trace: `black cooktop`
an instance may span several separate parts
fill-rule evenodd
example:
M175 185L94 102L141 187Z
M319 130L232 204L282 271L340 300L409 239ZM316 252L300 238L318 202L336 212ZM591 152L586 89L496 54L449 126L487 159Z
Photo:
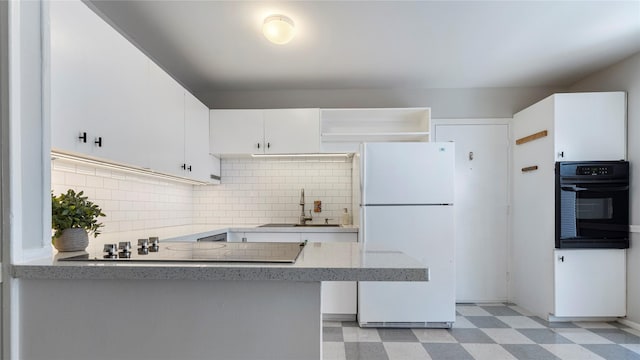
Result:
M305 242L266 243L236 242L164 242L154 246L143 248L134 248L127 252L120 251L116 254L109 254L105 252L95 251L84 254L58 259L58 261L88 261L111 262L236 262L259 263L294 263L305 246Z

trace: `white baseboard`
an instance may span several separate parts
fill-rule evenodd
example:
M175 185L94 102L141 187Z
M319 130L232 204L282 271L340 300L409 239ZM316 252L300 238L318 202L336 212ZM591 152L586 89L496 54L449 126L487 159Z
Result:
M620 321L620 319L616 317L557 317L550 313L547 319L550 322L564 322L587 321L608 322L613 321Z
M627 319L618 319L618 322L631 328L638 330L640 330L640 323L635 322Z

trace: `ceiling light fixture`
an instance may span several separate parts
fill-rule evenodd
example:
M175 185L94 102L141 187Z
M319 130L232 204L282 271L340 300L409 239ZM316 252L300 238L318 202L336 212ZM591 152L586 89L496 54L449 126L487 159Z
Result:
M269 15L264 21L262 30L265 37L272 42L280 45L288 43L295 35L295 31L294 22L289 17L282 15Z

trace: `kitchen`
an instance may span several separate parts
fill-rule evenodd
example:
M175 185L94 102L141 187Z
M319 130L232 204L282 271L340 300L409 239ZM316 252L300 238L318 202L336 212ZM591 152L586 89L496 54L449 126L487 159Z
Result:
M400 104L385 99L384 92L373 90L364 90L360 92L341 90L331 91L331 95L319 96L327 91L315 90L302 91L296 97L285 93L281 94L282 99L269 105L260 102L269 99L268 92L259 93L249 92L242 95L242 101L253 102L255 107L275 108L280 107L299 107L310 106L309 99L316 97L320 99L314 105L333 107L344 106L378 107L383 106L400 106L412 105L412 98L414 106L430 105L434 112L434 117L441 118L510 118L518 111L555 92L570 91L617 91L622 90L627 91L628 101L628 133L633 135L637 120L634 116L637 96L637 78L633 76L637 63L637 55L607 71L605 70L601 73L595 73L581 82L569 83L558 89L543 89L539 88L521 89L484 89L433 90L419 90L410 95L413 91L404 90L400 91L400 95L405 94L407 101ZM46 231L26 226L21 231L24 236L14 235L20 237L19 246L12 248L12 254L20 259L38 256L35 253L46 244L36 240L40 238L47 238ZM633 245L628 253L629 261L628 267L629 279L629 298L627 302L629 306L628 317L632 319L637 319L637 309L633 308L633 304L637 304L637 289L632 288L635 283L632 277L634 273L633 268L638 266L634 256ZM43 170L28 168L33 164L43 163L45 174L48 170L48 166L53 166L53 175L57 173L55 161L51 164L47 164L48 161L21 161L23 168L18 171L11 171L12 176L20 175L32 179L42 179L43 175L34 175ZM353 207L349 205L349 200L339 199L334 198L349 197L349 195L342 195L338 192L338 195L330 195L332 199L323 201L323 206L332 205L333 200L340 204L336 209L332 209L331 218L337 219L343 207L350 207L350 213L354 215ZM289 212L285 217L297 219L298 209L298 193L300 186L295 185L296 191L287 197L292 198L287 205L287 209L280 210ZM85 167L77 167L72 170L78 172L77 176L65 176L65 181L70 180L69 185L80 185L79 182L91 180L97 180L89 176ZM132 228L136 222L150 221L154 219L127 218L128 214L123 214L118 225L122 231ZM232 160L226 165L231 167L224 170L225 160L222 164L223 170L239 172L249 170L240 168L249 165L241 160ZM21 205L14 203L14 206L24 206L25 210L30 207L27 205L41 203L42 199L33 199L29 193L25 192L18 196L24 200ZM226 105L214 104L211 108L221 107L240 108L238 101L241 101L239 97L234 100L228 97ZM467 107L447 106L448 100L455 99L456 103L468 101L475 105ZM629 142L628 157L633 163L637 150L633 142ZM308 199L312 201L324 195L314 194L312 189L307 189ZM176 196L171 198L179 201L188 202L188 196L180 196L180 190L176 190ZM328 101L335 96L351 99L349 104L342 104L340 100ZM23 133L25 147L31 136L38 136L32 132L28 135ZM28 19L30 9L25 4L22 15ZM25 107L23 117L27 118L31 111L35 111L30 107ZM347 167L331 171L346 172L350 170L344 161L341 165ZM635 194L632 190L632 214L638 213L633 211L637 204L633 199ZM165 215L161 220L180 221L173 217ZM38 189L38 185L26 182L21 186L34 186ZM33 236L33 232L46 232L43 236ZM28 89L28 79L24 80L23 89ZM321 216L315 220L322 222L325 216L323 212ZM108 188L109 182L103 179L103 187ZM223 101L226 96L222 95L214 101ZM296 98L300 100L294 104L289 101ZM36 171L33 176L27 176L30 171ZM26 68L29 62L23 62L22 66ZM239 208L231 211L248 211ZM495 97L499 97L501 101L491 100ZM48 140L43 136L45 147ZM348 191L348 184L346 189L337 189L341 191ZM49 184L41 187L48 190ZM15 215L21 213L14 208ZM26 151L20 156L28 156ZM424 98L418 101L415 96ZM30 214L31 218L39 214ZM22 221L19 215L17 222ZM183 217L183 223L188 223ZM323 100L329 104L322 104ZM209 212L209 216L216 216ZM639 223L632 220L632 224ZM262 211L259 209L250 211ZM232 168L238 166L237 170ZM230 92L227 96L233 95ZM27 122L23 121L26 127ZM14 166L19 166L14 162ZM187 210L190 205L186 205ZM40 215L45 217L45 213ZM12 231L17 231L14 227ZM336 175L340 177L344 175Z

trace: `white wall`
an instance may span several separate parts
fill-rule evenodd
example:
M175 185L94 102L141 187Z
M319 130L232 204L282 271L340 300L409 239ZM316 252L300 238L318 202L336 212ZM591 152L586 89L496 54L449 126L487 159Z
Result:
M337 89L315 90L306 89L249 91L227 91L196 93L199 99L211 108L303 108L308 107L341 108L420 107L432 107L432 118L511 118L513 114L550 95L565 90L558 88L480 88L476 89Z
M631 164L631 187L630 191L631 209L631 224L640 226L640 143L637 139L637 135L640 134L640 52L616 64L597 73L593 74L571 86L570 91L574 92L583 91L612 91L619 90L627 92L628 146L628 159ZM631 246L628 251L627 290L628 319L640 324L640 233L635 232L631 237Z
M306 217L309 209L313 209L314 200L322 200L322 212L313 214L313 223L324 222L324 218L331 218L330 223L339 223L343 207L352 213L351 198L351 161L347 159L332 160L322 159L293 160L289 159L223 159L221 163L221 185L201 186L194 186L194 215L196 223L243 224L276 223L297 223L301 208L299 204L301 187L305 189Z
M101 232L105 234L123 231L144 230L170 226L191 225L193 221L193 185L185 184L143 175L102 168L58 159L51 162L51 187L55 195L66 192L68 188L77 191L84 191L89 200L99 205L107 216L99 219L105 225Z

